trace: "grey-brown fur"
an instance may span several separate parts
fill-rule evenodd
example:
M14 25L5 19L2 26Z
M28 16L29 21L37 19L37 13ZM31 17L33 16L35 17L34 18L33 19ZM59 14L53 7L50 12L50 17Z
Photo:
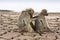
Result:
M19 23L19 28L20 32L34 32L34 31L30 24L32 20L31 19L31 15L28 13L31 13L31 9L30 11L28 10L24 10L26 11L22 11L21 15L19 16L19 20L18 25Z
M40 33L40 34L44 32L49 32L50 31L48 27L47 26L46 19L45 21L45 16L48 16L47 11L46 9L43 9L38 16L38 17L35 21L35 28L36 32Z

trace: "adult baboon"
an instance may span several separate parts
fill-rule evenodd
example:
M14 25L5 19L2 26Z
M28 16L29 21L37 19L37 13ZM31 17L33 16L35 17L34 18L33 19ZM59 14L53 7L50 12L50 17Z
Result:
M32 20L31 21L32 13L31 15L31 10L30 9L28 10L22 11L21 15L19 17L19 23L18 21L20 32L34 32L34 31L30 24Z
M33 16L34 12L35 11L31 8L25 10L30 14L30 18L31 20L30 24L34 31L35 31L35 26L34 21L35 23L34 19L35 19Z
M48 27L47 26L45 19L45 16L48 16L47 11L46 9L43 9L38 16L39 17L35 20L35 24L36 30L35 28L36 32L37 32L41 34L41 33L50 31Z

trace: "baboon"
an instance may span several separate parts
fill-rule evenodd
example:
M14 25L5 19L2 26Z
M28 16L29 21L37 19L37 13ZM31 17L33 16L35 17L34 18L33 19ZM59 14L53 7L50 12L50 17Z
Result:
M49 32L50 30L47 26L45 19L45 16L48 16L47 11L46 9L43 9L40 13L35 21L35 26L36 30L35 28L36 32L39 32L37 33L41 34L45 32Z
M34 32L34 31L30 24L32 20L31 21L32 15L33 14L31 10L32 9L27 9L24 11L22 11L20 17L19 15L19 20L18 25L19 23L19 28L20 32Z
M35 11L31 8L25 10L30 14L31 21L30 24L34 31L35 33L35 26L34 21L35 23L34 19L35 19L33 16L34 12Z

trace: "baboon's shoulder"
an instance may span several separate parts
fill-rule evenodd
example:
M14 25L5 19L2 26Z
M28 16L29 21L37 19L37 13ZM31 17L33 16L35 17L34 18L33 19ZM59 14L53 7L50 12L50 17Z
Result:
M29 17L31 16L27 13L29 12L22 12L20 16L22 18Z

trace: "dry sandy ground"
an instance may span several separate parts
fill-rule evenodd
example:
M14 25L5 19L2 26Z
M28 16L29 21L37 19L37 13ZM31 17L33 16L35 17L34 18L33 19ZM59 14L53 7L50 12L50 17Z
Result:
M14 30L9 30L9 28L7 29L3 28L0 24L0 40L60 40L60 29L59 32L53 33L48 33L48 32L41 35L41 36L37 33L19 33L19 30L18 29Z

